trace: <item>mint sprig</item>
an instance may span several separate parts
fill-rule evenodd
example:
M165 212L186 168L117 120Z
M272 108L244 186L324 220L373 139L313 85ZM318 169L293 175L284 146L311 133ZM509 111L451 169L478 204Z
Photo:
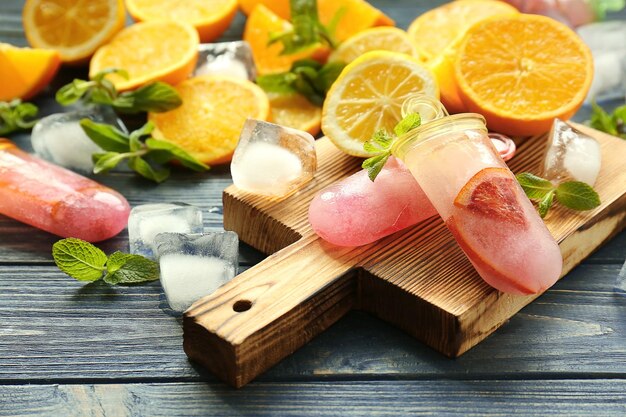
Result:
M333 34L340 19L346 11L341 7L333 18L328 26L324 26L319 19L317 3L317 0L290 0L291 19L292 27L284 32L274 33L270 34L270 38L268 44L280 43L284 46L280 55L288 55L293 54L307 50L317 44L325 44L335 50L337 43Z
M75 79L58 90L56 94L56 99L61 105L66 106L82 99L84 102L112 106L117 112L132 114L142 112L164 112L179 107L182 103L180 96L172 86L162 82L150 83L135 90L119 93L112 82L105 77L110 74L116 74L128 79L128 73L121 69L112 68L101 71L90 80Z
M139 129L127 134L110 125L95 122L86 118L80 121L81 126L89 138L106 152L93 154L94 168L93 172L97 174L107 172L125 160L130 168L145 178L159 183L167 179L170 174L170 169L165 164L171 161L177 161L183 166L195 171L205 171L210 167L199 161L180 147L165 140L155 139L152 135L154 124L149 122Z
M554 200L564 206L573 210L582 211L590 210L599 206L601 201L596 191L589 185L583 182L577 181L569 181L563 182L555 186L552 182L548 180L527 172L516 175L517 179L528 198L532 200L539 200L538 211L541 217L544 218L553 204Z
M311 59L304 59L293 62L291 70L283 73L271 74L257 77L256 83L264 90L270 93L289 94L298 93L303 95L308 101L317 106L322 106L328 91L345 66L345 64L340 62L333 62L323 65L316 61Z
M591 120L587 123L593 128L626 140L626 104L615 109L612 114L607 113L607 112L593 101L592 106Z
M37 121L36 117L38 113L38 108L34 104L22 102L20 99L16 99L9 102L0 101L0 135L5 135L18 130L26 130L32 128Z
M52 254L55 263L59 269L71 277L79 281L93 282L102 279L107 283L112 285L123 284L134 284L157 280L159 276L158 266L156 262L139 255L127 254L116 252L107 257L105 253L91 243L75 238L66 238L53 243Z
M381 129L374 133L373 137L364 143L363 147L365 151L374 155L363 161L362 168L367 170L369 179L373 182L388 160L391 155L391 149L393 144L397 138L414 129L421 125L421 116L417 113L410 113L393 128L395 137L385 130Z

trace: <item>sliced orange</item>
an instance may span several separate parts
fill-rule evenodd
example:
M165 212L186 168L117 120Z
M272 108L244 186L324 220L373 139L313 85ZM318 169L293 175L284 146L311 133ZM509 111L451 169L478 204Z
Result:
M60 63L60 57L58 52L50 50L25 48L18 48L8 44L0 43L0 101L9 101L16 98L23 99L28 99L35 95L48 85L59 69Z
M195 27L198 32L202 42L210 42L218 38L230 25L237 11L237 0L187 0L183 1L177 0L126 0L126 5L131 16L137 21L161 20L165 18L188 23Z
M309 57L320 48L314 47L309 51L289 55L279 55L283 48L281 44L268 45L270 34L282 32L291 29L291 24L278 16L261 4L255 7L246 22L243 37L250 45L258 74L261 75L288 71L293 63L297 60Z
M263 5L269 9L281 18L285 20L290 20L290 0L239 0L239 5L241 9L246 15L250 15L255 7L259 4Z
M377 27L367 29L351 37L341 44L329 57L329 61L339 61L349 63L366 52L377 50L385 50L394 52L403 53L408 55L417 56L417 49L405 31L394 27Z
M364 157L372 156L363 150L363 143L371 138L377 130L382 129L392 132L394 127L401 119L401 108L404 101L413 94L420 93L439 98L438 88L433 76L417 59L408 55L385 51L370 51L346 66L329 91L323 105L322 122L322 130L336 146L347 154Z
M281 125L308 132L314 136L320 132L321 126L321 118L322 110L310 102L303 96L299 94L284 95L282 94L267 94L270 100L271 114L272 122Z
M129 90L157 80L166 82L174 85L186 79L194 69L197 60L199 43L198 34L191 25L167 20L138 23L126 28L114 37L111 42L98 49L91 60L89 73L90 77L107 68L118 68L126 70L129 75L128 80L114 73L107 76L119 90Z
M566 26L552 19L543 16L519 14L514 16L489 19L471 28L461 44L455 65L455 76L461 98L470 111L480 113L487 119L488 129L513 136L524 136L544 133L550 129L554 118L569 119L580 107L589 89L593 75L593 63L590 51L577 34Z
M93 54L97 48L109 41L114 35L124 27L125 21L125 12L122 0L94 0L86 1L64 0L27 0L23 10L23 24L26 37L31 46L36 48L53 49L58 51L63 62L73 64L85 63Z
M416 45L423 60L428 61L438 55L458 38L463 36L466 31L477 22L489 17L501 14L517 14L518 10L504 2L496 0L457 0L433 9L417 17L410 25L408 29L408 34Z
M247 80L227 76L207 75L189 79L175 86L183 101L181 106L171 111L162 113L149 113L148 119L156 124L154 136L175 143L203 162L209 164L218 164L230 161L246 118L267 120L270 114L269 101L263 90L255 84Z

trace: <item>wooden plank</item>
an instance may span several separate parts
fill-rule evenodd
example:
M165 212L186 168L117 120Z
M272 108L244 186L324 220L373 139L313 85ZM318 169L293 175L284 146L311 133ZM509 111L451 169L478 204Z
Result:
M296 193L282 200L272 200L243 192L232 186L224 191L224 224L226 229L236 231L244 242L272 256L195 304L184 316L185 350L191 359L202 364L234 386L241 386L308 341L317 332L321 332L340 317L338 311L328 304L334 299L339 303L352 299L354 308L361 308L403 329L421 341L448 356L459 356L494 332L498 327L538 295L520 296L500 293L482 281L439 218L435 217L369 245L353 248L341 248L323 241L312 231L308 221L308 207L313 196L326 186L360 169L358 160L341 153L327 139L317 141L318 169L315 179ZM603 165L595 187L603 202L597 209L583 213L556 206L546 220L546 225L560 245L564 275L626 226L626 174L620 153L626 153L626 143L619 139L576 124L578 129L597 138L602 148ZM544 153L546 136L527 139L509 165L514 172L536 172ZM355 288L355 294L336 293L340 280L344 288ZM356 280L354 284L344 283L347 273ZM247 309L236 308L238 303L246 303ZM348 311L351 307L343 306L340 311Z
M349 314L301 349L264 374L259 380L267 381L316 380L320 378L399 376L410 378L465 378L469 375L478 378L543 378L559 375L589 377L626 375L626 297L615 295L612 290L620 265L582 265L510 320L496 333L461 358L448 359L399 330L365 313L355 312ZM163 299L158 283L129 287L109 287L105 285L82 285L49 266L0 266L0 382L81 381L127 379L146 381L216 380L213 376L188 361L182 349L182 331L179 321L159 309Z
M545 416L548 411L551 416L623 416L626 412L626 379L613 380L567 380L523 381L511 380L489 381L389 381L331 382L282 384L256 383L240 391L234 391L222 385L197 383L165 384L115 384L69 385L0 386L0 407L4 415L17 416L35 415L66 416L148 416L152 415L185 416L223 415L232 416L283 416L306 415L327 416L413 416L417 415L512 416Z

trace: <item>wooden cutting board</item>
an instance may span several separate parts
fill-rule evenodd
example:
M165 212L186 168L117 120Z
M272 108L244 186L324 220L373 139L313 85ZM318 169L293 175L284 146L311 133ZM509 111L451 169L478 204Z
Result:
M243 273L211 295L196 302L184 315L184 347L186 354L235 387L242 386L312 339L352 309L362 309L396 326L449 357L459 356L484 339L537 296L518 296L501 293L484 283L472 267L439 217L434 217L369 245L353 248L338 247L321 240L311 230L307 217L309 203L316 193L328 185L357 171L361 160L341 154L326 138L317 141L318 171L314 180L297 193L279 201L254 196L230 186L223 193L225 229L237 232L241 240L271 256ZM587 212L575 212L556 205L546 218L547 227L559 243L564 260L563 276L602 244L623 229L626 224L626 141L596 131L580 125L574 126L598 139L601 143L603 162L596 188L602 200L602 206ZM528 139L518 149L518 154L509 164L513 172L539 172L547 136Z

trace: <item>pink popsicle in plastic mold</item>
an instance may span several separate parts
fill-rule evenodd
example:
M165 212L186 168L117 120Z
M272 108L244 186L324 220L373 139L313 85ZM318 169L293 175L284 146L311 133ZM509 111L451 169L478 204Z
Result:
M62 237L74 237L93 242L101 241L117 235L126 226L130 210L129 204L121 194L92 180L33 156L19 149L9 140L0 138L0 213L7 216Z

